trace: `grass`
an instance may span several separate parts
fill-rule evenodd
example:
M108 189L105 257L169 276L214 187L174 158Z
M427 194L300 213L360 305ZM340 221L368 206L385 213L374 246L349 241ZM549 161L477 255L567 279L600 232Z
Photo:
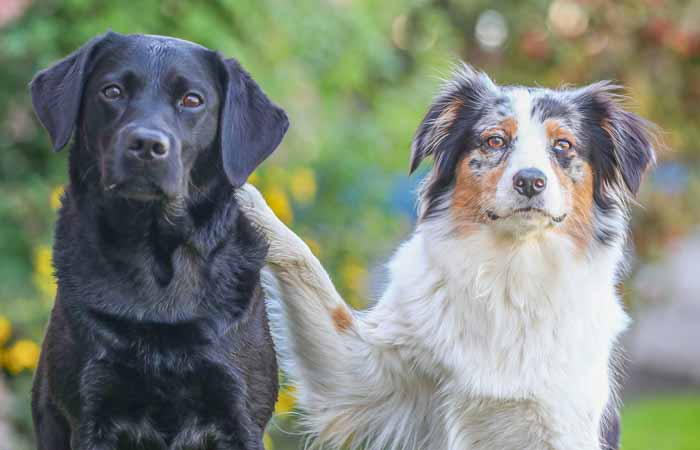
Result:
M678 396L655 399L641 400L630 404L622 410L622 450L700 450L700 396Z

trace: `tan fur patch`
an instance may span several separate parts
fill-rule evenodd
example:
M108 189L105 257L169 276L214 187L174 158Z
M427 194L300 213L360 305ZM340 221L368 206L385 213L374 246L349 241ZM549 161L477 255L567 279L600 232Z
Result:
M569 141L574 146L576 142L574 134L557 120L555 119L547 119L544 123L545 128L548 139L551 143L559 139L565 139Z
M492 135L497 134L505 134L508 138L512 139L517 135L518 127L518 123L516 119L512 118L507 118L499 123L498 125L490 128L484 131L481 135L482 139L485 139Z
M518 121L513 118L508 118L500 123L500 127L504 130L507 135L514 138L517 134L518 126Z
M341 305L333 309L331 313L331 317L334 325L336 329L340 332L344 332L352 326L353 320L352 316L348 310L347 306Z
M458 111L464 106L463 102L459 99L454 99L449 105L445 107L442 113L438 117L435 121L435 125L451 126L456 118Z
M436 148L440 143L448 134L456 118L459 111L464 105L463 101L459 99L455 99L448 105L444 109L440 115L435 120L433 124L433 129L432 136L429 143L429 148Z
M482 205L488 202L486 197L495 195L498 183L505 169L505 165L502 164L489 172L489 173L482 177L475 176L469 163L469 157L467 156L461 161L458 169L452 205L452 213L458 226L460 234L469 234L477 229L479 224L487 220Z
M563 189L567 190L572 195L572 209L563 226L558 229L559 232L569 235L573 240L581 251L585 251L588 247L592 239L593 235L592 219L593 215L593 178L590 166L586 163L584 167L584 175L580 181L575 183L568 177L558 165L554 166L555 172Z

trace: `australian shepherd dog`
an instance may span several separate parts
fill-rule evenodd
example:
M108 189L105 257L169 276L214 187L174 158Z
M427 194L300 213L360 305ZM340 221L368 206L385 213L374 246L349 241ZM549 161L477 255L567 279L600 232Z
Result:
M414 171L425 158L432 157L435 163L420 187L417 226L411 237L399 247L389 264L390 279L383 295L370 310L352 311L338 294L325 270L302 240L277 220L257 191L249 186L241 195L247 215L259 225L270 241L266 287L273 309L272 323L285 369L298 390L300 407L307 426L320 443L333 448L432 450L595 450L617 446L614 378L616 341L629 322L616 289L624 270L630 207L646 169L654 162L655 133L649 123L625 109L618 87L605 81L581 88L551 89L496 85L488 76L464 65L441 90L415 134L409 170Z

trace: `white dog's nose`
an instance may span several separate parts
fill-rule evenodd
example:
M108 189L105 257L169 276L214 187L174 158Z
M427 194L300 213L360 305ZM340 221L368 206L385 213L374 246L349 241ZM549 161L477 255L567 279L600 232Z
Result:
M513 178L513 185L515 190L520 194L531 198L539 194L545 190L547 183L547 177L541 170L534 168L529 168L518 171Z

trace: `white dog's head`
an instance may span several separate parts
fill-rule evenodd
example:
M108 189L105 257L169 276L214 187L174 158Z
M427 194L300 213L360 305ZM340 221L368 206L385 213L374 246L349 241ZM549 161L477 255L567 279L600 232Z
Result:
M603 242L620 235L626 213L625 200L637 193L644 171L654 159L649 123L622 108L616 86L603 82L577 89L555 90L514 86L498 86L486 76L464 65L446 86L434 102L416 133L412 148L411 171L415 170L423 159L432 154L436 162L422 189L420 211L422 222L447 216L460 234L469 233L484 226L493 227L503 235L515 237L537 233L557 232L569 235L578 246L585 247L594 239Z

